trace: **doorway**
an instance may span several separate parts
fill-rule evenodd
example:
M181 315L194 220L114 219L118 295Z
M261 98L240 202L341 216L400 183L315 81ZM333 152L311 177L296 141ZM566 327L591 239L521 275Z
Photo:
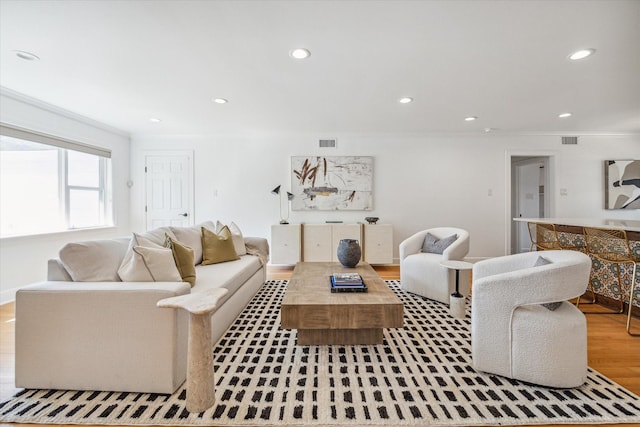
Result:
M551 212L550 182L551 170L552 165L551 156L515 156L511 157L511 208L509 221L511 234L509 254L528 252L530 248L530 240L527 223L514 221L511 218L536 218L549 217Z

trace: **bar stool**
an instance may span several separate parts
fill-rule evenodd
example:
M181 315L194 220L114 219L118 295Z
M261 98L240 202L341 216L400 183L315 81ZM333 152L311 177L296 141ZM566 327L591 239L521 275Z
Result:
M531 241L530 250L532 252L534 245L537 250L557 250L561 249L560 244L554 224L535 222L528 222L528 229Z
M632 336L640 336L640 333L632 333L630 329L631 325L631 317L633 305L634 297L635 297L634 293L635 289L635 280L633 280L632 283L630 292L629 297L629 310L627 320L626 329L628 334ZM637 262L634 266L634 279L635 277L635 273L637 269Z
M565 250L575 250L586 253L586 246L572 244L571 242L560 240L555 224L535 222L528 222L528 228L531 241L530 252L535 245L538 250L556 250L560 249Z
M631 313L634 295L637 262L632 253L630 247L626 232L623 230L616 230L588 227L584 227L584 232L586 241L587 253L591 256L602 261L615 265L618 284L620 291L620 309L614 314L619 314L624 312L624 300L623 283L621 279L620 268L620 264L632 264L632 269L629 304L629 312L627 322L627 331L631 336L630 328ZM592 279L590 280L589 285L593 293ZM594 291L594 300L596 295Z
M575 240L572 242L565 239L565 240L562 239L559 233L556 233L558 237L558 241L561 249L568 250L572 250L579 251L586 254L587 253L586 244L586 239L584 236L584 231L582 227L578 227L580 228L580 233L574 233L568 232L568 234L577 234L581 236L581 241L576 242Z

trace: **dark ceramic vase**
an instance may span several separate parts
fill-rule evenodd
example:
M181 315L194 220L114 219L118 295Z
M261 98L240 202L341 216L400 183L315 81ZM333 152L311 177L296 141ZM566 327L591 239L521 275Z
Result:
M361 249L359 244L357 240L351 239L344 239L339 242L337 253L337 257L341 264L346 267L351 268L355 267L360 260L361 256Z

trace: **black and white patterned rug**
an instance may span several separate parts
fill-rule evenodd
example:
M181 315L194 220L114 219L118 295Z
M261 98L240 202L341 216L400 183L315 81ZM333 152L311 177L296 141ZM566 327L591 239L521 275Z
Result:
M268 281L215 347L217 405L204 413L192 414L185 409L185 391L183 387L172 395L145 394L139 393L26 390L0 404L0 422L132 425L298 426L368 425L431 426L640 423L640 398L593 370L589 370L588 383L577 389L553 389L534 386L495 376L475 372L471 364L469 317L460 321L449 316L447 306L402 292L397 281L387 282L405 304L405 328L384 331L384 344L361 346L296 346L296 332L280 329L279 309L287 281Z

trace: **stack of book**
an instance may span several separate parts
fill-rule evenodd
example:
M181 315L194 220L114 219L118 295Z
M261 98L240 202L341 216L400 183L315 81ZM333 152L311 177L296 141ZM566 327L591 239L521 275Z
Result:
M331 282L331 292L367 292L367 287L360 275L356 273L335 273L330 276Z

